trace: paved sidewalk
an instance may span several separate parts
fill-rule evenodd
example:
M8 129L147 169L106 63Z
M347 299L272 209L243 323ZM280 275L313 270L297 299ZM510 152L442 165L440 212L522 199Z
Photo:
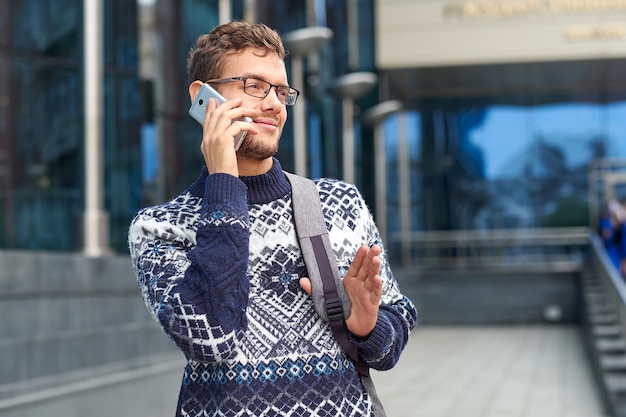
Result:
M516 326L455 326L437 327L425 326L414 331L400 361L394 369L384 372L373 372L373 378L389 417L609 417L603 409L584 347L580 328L572 325L520 325Z

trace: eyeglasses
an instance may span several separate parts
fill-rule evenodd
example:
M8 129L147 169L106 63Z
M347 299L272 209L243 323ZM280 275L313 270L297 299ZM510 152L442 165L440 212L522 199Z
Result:
M296 102L300 92L292 87L286 86L274 85L266 81L254 78L246 77L230 77L232 78L215 79L206 81L206 83L226 83L238 81L242 81L244 85L244 93L257 98L266 98L272 88L275 88L276 94L280 103L289 106L293 106Z

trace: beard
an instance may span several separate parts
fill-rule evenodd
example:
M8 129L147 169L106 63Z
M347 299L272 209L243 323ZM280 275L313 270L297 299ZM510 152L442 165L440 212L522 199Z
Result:
M248 134L237 152L238 157L260 161L273 157L277 153L280 135L278 138L271 138L271 140L262 140L256 135L252 135Z

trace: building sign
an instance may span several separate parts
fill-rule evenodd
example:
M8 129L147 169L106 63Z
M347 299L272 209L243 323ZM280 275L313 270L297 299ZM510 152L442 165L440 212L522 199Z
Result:
M555 15L606 12L613 12L626 11L626 0L521 0L517 1L505 0L498 1L488 0L477 0L479 1L447 2L443 5L443 12L445 17L474 18L479 18L483 17L492 18L503 18L544 15L549 14Z
M503 63L614 58L626 57L626 0L476 0L472 1L436 0L385 0L377 3L377 63L380 69L432 66L444 66Z

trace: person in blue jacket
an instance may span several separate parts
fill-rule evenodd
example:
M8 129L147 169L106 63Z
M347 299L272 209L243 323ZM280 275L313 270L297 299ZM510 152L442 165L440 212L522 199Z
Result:
M607 203L599 222L599 232L604 244L605 249L610 260L613 265L620 273L624 272L623 267L624 259L626 259L626 219L623 214L624 210L623 205L615 199L611 199Z

